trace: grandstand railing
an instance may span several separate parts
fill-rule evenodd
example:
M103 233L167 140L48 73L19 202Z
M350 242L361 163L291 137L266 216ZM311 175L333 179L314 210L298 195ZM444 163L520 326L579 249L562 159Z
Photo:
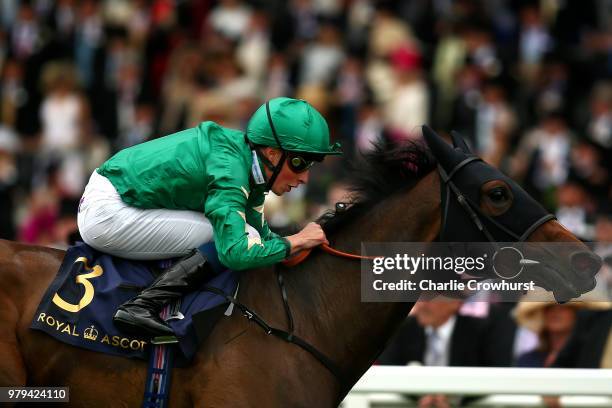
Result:
M541 406L539 395L557 395L562 396L563 406L591 406L595 407L612 406L612 369L565 369L456 367L393 366L372 366L353 388L343 403L343 408L397 407L410 406L401 395L419 395L432 394L489 396L487 405L480 405L477 401L473 406Z

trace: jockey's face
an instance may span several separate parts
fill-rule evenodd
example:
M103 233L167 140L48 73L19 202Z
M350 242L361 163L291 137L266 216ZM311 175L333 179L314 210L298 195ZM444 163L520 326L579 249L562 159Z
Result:
M280 172L271 188L271 191L278 195L281 195L300 185L308 182L309 176L309 169L303 172L297 173L291 170L288 165L288 161L286 159ZM274 165L277 165L281 157L281 153L280 149L267 147L261 150ZM267 166L263 166L268 180L272 175L272 171Z

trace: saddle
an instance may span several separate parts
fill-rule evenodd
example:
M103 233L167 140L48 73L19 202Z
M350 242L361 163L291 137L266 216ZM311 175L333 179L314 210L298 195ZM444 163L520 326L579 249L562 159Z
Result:
M43 332L64 343L94 351L132 358L147 359L151 348L150 339L122 333L112 324L112 317L117 308L151 283L159 271L171 265L172 260L160 262L126 260L100 252L80 241L68 249L57 275L43 296L30 327ZM219 273L201 288L187 295L180 301L170 307L166 320L176 334L179 347L175 362L178 367L189 364L199 346L208 336L220 318L231 314L233 307L225 295L237 295L239 273L224 268L219 262L213 242L200 248L215 267Z

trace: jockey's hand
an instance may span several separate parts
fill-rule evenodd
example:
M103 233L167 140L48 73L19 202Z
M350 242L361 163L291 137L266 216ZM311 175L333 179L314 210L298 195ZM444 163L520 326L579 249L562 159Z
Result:
M311 221L298 233L285 238L291 243L291 255L305 249L312 248L324 243L329 244L324 232L320 225Z

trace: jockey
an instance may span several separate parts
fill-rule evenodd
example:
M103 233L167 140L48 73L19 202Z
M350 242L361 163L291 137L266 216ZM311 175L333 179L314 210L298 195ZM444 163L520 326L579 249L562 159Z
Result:
M301 250L328 242L319 224L310 223L296 235L281 237L270 230L264 218L263 209L265 194L270 190L279 196L308 181L310 167L316 161L322 161L325 155L340 155L339 144L329 145L329 131L325 118L306 101L287 98L274 98L263 105L251 116L246 133L222 127L212 122L202 122L196 127L124 149L116 154L94 171L85 189L78 211L78 227L84 242L97 250L124 258L143 260L164 259L183 256L177 263L163 272L153 283L134 298L120 306L114 317L114 323L125 332L153 335L173 335L173 330L158 316L164 305L199 287L215 274L202 253L194 249L214 239L220 261L229 268L237 270L274 264Z

